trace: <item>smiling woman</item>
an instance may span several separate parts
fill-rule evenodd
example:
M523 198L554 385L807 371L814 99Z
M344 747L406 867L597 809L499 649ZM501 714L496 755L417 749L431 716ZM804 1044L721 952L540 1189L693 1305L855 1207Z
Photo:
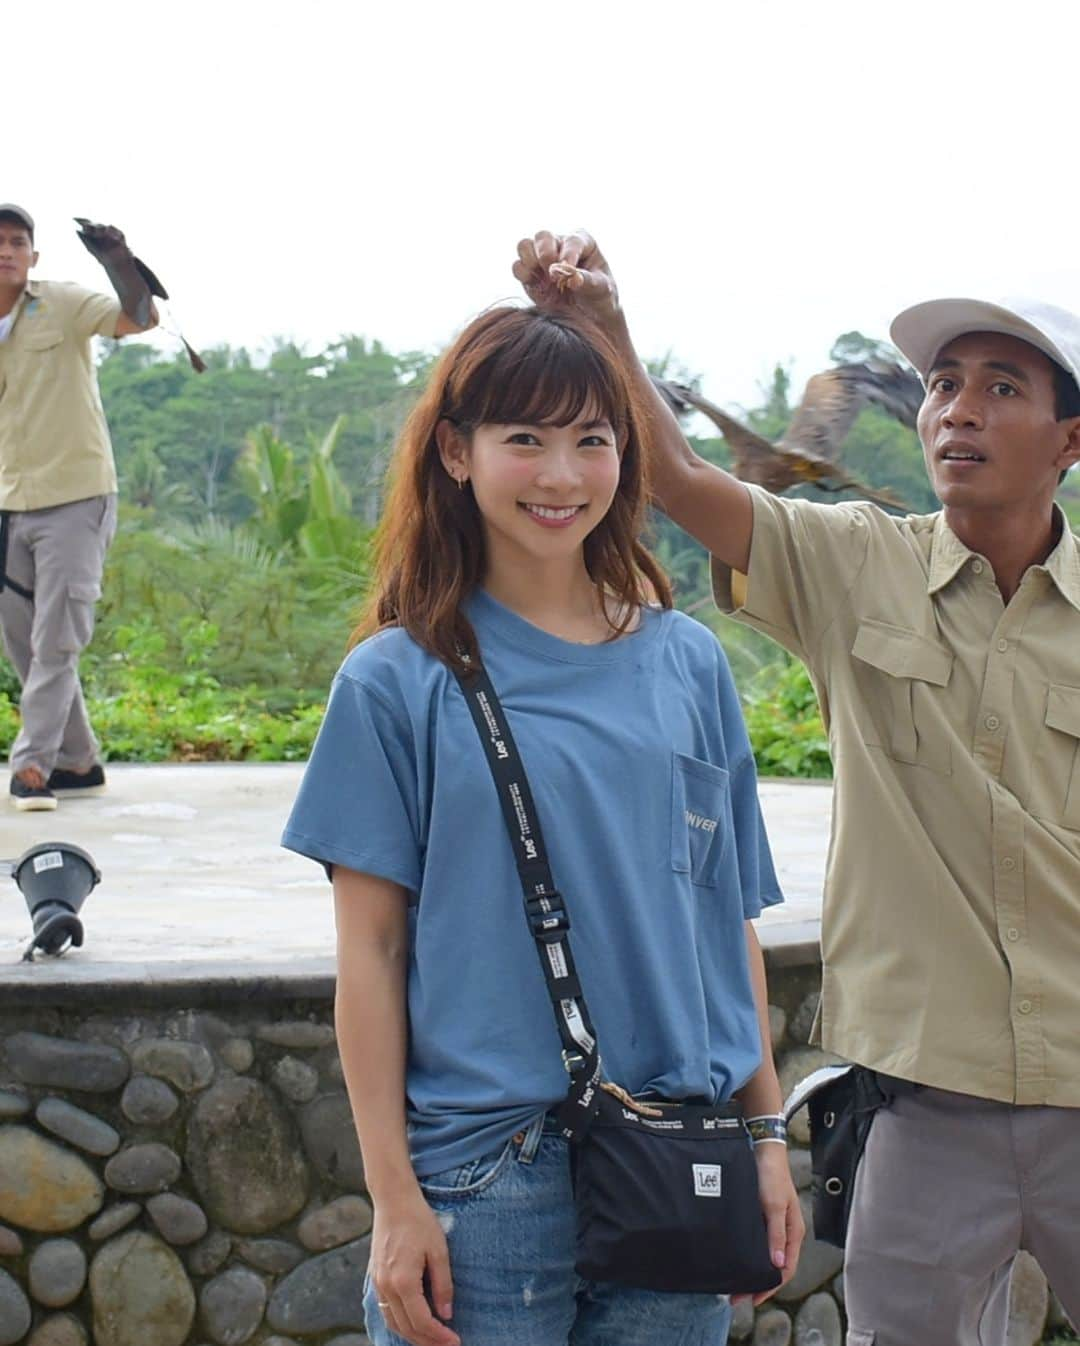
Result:
M558 575L572 583L579 636L598 641L625 632L643 601L672 606L669 581L639 540L647 497L642 414L621 359L603 334L535 309L495 308L474 321L440 360L424 395L404 427L395 458L388 501L376 541L374 598L356 636L365 636L388 624L398 625L453 666L463 651L473 658L479 653L461 601L485 576L488 590L505 599L522 587L536 604Z
M750 920L780 898L760 814L752 756L730 672L715 637L672 607L667 579L639 539L645 507L645 426L626 366L605 337L580 320L535 308L495 308L469 325L440 362L397 444L370 609L336 681L284 842L332 871L338 934L337 1019L341 1054L375 1211L366 1316L375 1346L555 1346L687 1340L718 1346L726 1339L729 1288L759 1292L794 1270L802 1223L782 1144L750 1150L748 1134L732 1119L733 1168L722 1193L704 1179L684 1194L719 1218L719 1202L745 1192L736 1225L760 1251L752 1281L719 1255L705 1277L657 1284L653 1241L630 1277L583 1253L588 1203L572 1191L566 1103L571 1079L579 1101L631 1097L700 1102L712 1118L740 1092L755 1115L777 1111L781 1095L769 1054L764 966ZM509 758L516 742L537 810L516 767L502 796L488 767ZM536 871L546 848L551 882ZM573 920L573 955L561 941Z

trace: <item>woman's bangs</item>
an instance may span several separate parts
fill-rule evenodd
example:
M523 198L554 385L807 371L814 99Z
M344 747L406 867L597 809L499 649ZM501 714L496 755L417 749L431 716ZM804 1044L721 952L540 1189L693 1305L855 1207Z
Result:
M478 370L471 389L467 389L463 419L471 424L510 424L566 426L579 422L586 414L592 419L606 419L616 428L623 419L621 400L615 378L598 353L577 335L553 323L537 324L501 349Z

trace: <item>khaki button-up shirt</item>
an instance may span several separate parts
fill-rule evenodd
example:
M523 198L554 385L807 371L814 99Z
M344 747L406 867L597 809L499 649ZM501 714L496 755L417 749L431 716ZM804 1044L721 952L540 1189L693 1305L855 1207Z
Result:
M1006 606L987 560L967 550L939 514L897 519L863 503L829 506L776 498L753 487L754 529L749 573L745 578L714 561L714 585L719 607L768 634L806 662L818 691L836 769L833 826L822 921L824 980L816 1037L824 1047L856 1062L923 1084L1013 1103L1080 1106L1080 549L1067 525L1046 564L1031 567Z
M121 309L118 300L69 284L31 280L17 304L10 334L0 345L0 509L22 511L43 508L116 491L117 483L110 439L101 402L91 348L92 335L113 335Z

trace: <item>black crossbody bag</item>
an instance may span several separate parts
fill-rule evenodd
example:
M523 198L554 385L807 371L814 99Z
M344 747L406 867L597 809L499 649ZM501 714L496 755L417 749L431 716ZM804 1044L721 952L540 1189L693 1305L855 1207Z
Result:
M569 944L570 919L562 895L555 888L528 780L501 706L485 672L456 674L483 745L512 844L524 898L524 910L553 1006L569 1081L568 1094L556 1112L563 1137L569 1141L577 1221L576 1272L586 1279L666 1292L747 1294L771 1290L781 1282L781 1273L771 1262L752 1146L737 1102L713 1105L635 1098L604 1080L599 1048Z

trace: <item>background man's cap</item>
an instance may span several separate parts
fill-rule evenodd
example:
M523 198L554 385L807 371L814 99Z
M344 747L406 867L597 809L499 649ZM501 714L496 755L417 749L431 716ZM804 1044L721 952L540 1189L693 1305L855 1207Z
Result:
M6 216L15 218L24 224L33 240L35 227L33 219L29 212L14 203L0 203L0 218Z
M1014 336L1036 347L1080 382L1080 317L1066 310L1037 300L1013 299L996 302L972 299L949 298L930 301L906 309L893 320L890 329L891 339L925 381L936 357L949 342L965 334L984 331Z

